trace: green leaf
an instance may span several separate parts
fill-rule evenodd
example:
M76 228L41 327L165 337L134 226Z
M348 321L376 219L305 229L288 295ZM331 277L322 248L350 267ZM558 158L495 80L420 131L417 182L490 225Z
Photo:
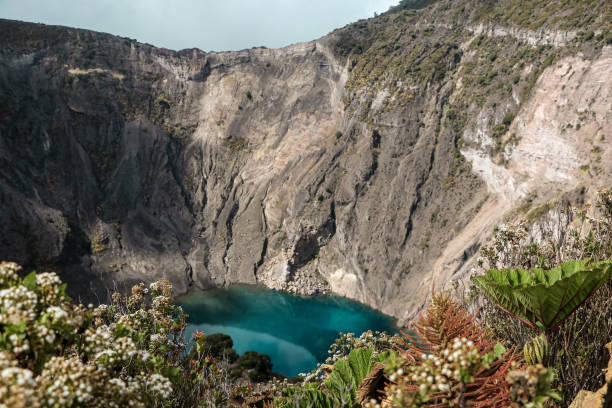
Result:
M129 335L130 333L130 329L125 326L119 323L117 323L114 335L115 335L115 338L125 337Z
M536 268L530 270L516 269L489 270L486 275L474 277L472 281L494 302L503 309L533 328L542 331L548 331L554 329L577 309L594 292L612 277L612 262L606 261L595 263L588 260L567 262L554 269L547 270Z
M486 354L481 358L483 358L482 362L484 366L489 367L491 363L492 363L498 360L505 354L507 350L501 343L497 343L494 347L493 350Z
M385 363L389 361L391 361L397 358L399 356L392 350L388 350L386 351L378 354L374 360L374 362L381 362Z
M333 396L339 397L339 396L344 394L348 389L355 389L353 374L347 361L343 360L339 360L334 366L333 370L324 382L327 388Z
M177 367L166 367L162 370L164 375L165 376L170 379L176 379L180 373L180 369Z
M502 357L506 352L507 351L505 347L500 343L497 343L494 347L494 355L496 359L498 359Z
M22 322L18 324L10 324L6 326L5 327L6 333L10 335L11 334L21 334L26 332L26 322ZM22 337L21 337L19 338L24 338Z
M61 297L63 297L67 302L71 302L72 300L66 293L67 284L66 283L62 283L64 284L59 285L59 289Z
M32 291L36 290L37 285L36 284L36 273L37 272L33 271L30 273L23 279L22 284L28 289Z
M289 400L287 406L295 406L294 401L300 401L300 408L314 407L327 408L334 408L333 400L322 390L319 388L318 384L307 384L301 387L292 387L282 391L283 399Z
M334 366L333 370L324 382L333 400L337 403L341 401L349 401L354 405L356 404L355 399L357 388L370 371L372 366L372 361L373 349L367 348L354 350L350 353L347 360L339 360Z
M355 381L355 392L359 385L368 374L370 372L372 365L371 361L373 353L373 349L369 348L365 348L363 349L358 349L351 352L348 357L348 361Z

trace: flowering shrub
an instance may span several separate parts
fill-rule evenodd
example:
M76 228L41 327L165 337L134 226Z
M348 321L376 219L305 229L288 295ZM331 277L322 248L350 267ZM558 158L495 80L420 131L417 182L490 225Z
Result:
M24 278L19 277L20 266L3 261L0 265L0 407L124 407L147 407L217 405L226 402L234 393L223 364L204 354L200 346L204 337L202 333L197 333L192 340L198 350L190 359L186 351L190 344L183 341L186 316L173 302L171 296L172 288L169 282L162 280L147 287L143 284L134 286L129 297L114 293L110 305L101 305L94 309L72 304L65 292L65 287L55 273L32 273Z
M397 340L398 336L392 336L384 332L374 331L368 330L357 337L352 333L342 333L330 347L328 351L329 356L324 363L329 364L333 364L339 360L349 355L351 351L363 348L371 348L373 351L373 356L376 357L379 353L384 352L393 348L395 340Z
M450 406L463 398L467 400L468 389L474 382L474 378L482 368L490 368L492 363L498 361L507 351L501 344L497 344L493 350L486 354L481 354L472 341L465 338L455 338L452 345L435 354L424 354L422 364L409 366L394 371L389 375L390 383L386 390L387 398L384 405L397 407L412 406L429 406L428 402L433 401L445 406Z
M552 369L546 368L540 364L526 367L524 370L515 370L508 372L507 381L511 386L510 394L513 401L513 407L538 408L549 406L547 403L552 400L559 400L562 398L552 389L552 385L554 378L554 373Z
M594 208L587 206L581 209L562 204L555 206L545 206L546 212L533 224L525 218L514 224L502 225L494 228L494 238L491 244L482 246L480 250L481 256L478 264L485 269L517 268L530 269L535 267L552 268L570 260L591 259L595 261L606 260L612 258L612 188L599 190Z
M0 325L2 329L0 336L0 350L5 350L10 353L20 367L34 369L44 364L48 356L62 351L65 343L74 343L77 334L72 328L79 328L83 325L85 318L85 309L81 306L72 305L68 300L64 292L65 288L54 273L45 273L38 276L31 274L24 279L19 278L18 273L20 269L15 263L1 263L0 268Z
M5 351L0 351L0 405L2 408L9 407L26 408L24 407L40 407L38 396L37 383L31 370L21 368L11 354Z

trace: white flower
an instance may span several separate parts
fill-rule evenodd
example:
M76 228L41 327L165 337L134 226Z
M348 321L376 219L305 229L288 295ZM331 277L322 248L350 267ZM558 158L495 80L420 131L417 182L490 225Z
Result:
M46 313L50 315L53 321L54 320L60 320L65 318L68 317L68 313L66 311L59 307L55 306L51 306L46 309Z
M45 273L40 273L36 275L36 281L37 285L46 288L51 287L55 285L61 285L61 280L57 274L53 272L43 272Z
M0 265L0 287L6 285L10 282L18 280L18 272L21 268L17 264L10 262L2 262Z
M13 286L6 289L0 290L0 306L4 308L6 312L0 315L0 323L17 324L33 320L36 318L35 308L37 303L37 295L22 285L18 286Z
M150 390L155 393L159 394L163 399L167 399L172 392L172 388L171 383L167 378L159 374L151 374L148 378L147 384Z

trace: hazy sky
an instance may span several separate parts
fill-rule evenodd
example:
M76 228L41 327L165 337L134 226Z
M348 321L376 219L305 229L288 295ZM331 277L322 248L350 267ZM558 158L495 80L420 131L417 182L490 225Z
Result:
M172 49L179 49L196 47L206 51L217 50L238 50L255 46L280 47L293 43L315 39L333 30L356 20L373 16L375 12L384 12L392 5L398 4L398 0L0 0L0 18L4 18L84 28L137 39L138 41Z

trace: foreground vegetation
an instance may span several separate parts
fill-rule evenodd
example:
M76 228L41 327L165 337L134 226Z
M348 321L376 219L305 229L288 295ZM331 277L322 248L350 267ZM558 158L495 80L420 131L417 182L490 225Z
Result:
M159 281L147 287L141 284L133 287L130 296L114 295L111 305L103 304L94 309L71 303L65 292L65 287L55 273L32 273L23 278L18 275L20 269L16 264L3 262L0 266L0 371L0 405L8 407L116 407L195 406L203 402L213 405L225 401L233 391L226 380L227 372L221 362L203 353L204 335L198 332L186 343L182 336L185 326L185 314L172 301L170 283ZM193 345L196 352L185 353Z
M568 406L580 389L597 390L604 382L603 370L609 357L604 347L612 338L612 226L612 190L602 190L596 207L589 212L553 206L539 223L538 235L523 223L496 229L493 244L483 247L480 268L489 272L473 277L474 287L454 298L448 293L435 294L427 310L402 334L391 337L383 333L344 334L331 346L329 360L294 384L272 379L270 360L254 352L238 357L228 336L197 333L190 339L183 339L187 316L173 302L168 281L136 285L128 295L114 294L109 305L102 304L95 308L73 304L65 293L65 286L55 273L33 273L23 277L17 264L5 262L0 264L0 407L155 407L234 406L254 404L283 407L525 407Z

